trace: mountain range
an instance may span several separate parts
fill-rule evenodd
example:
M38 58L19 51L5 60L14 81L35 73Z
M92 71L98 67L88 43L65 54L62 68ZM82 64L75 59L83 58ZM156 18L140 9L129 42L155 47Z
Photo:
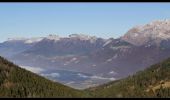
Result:
M30 38L22 38L10 39L0 44L0 55L4 57L18 65L24 68L29 69L32 71L39 70L34 73L62 83L69 86L76 88L85 88L102 84L106 83L110 81L121 79L133 74L139 71L147 68L151 65L159 62L170 57L170 20L160 20L158 21L154 21L145 25L136 26L132 28L119 38L114 39L114 38L105 39L93 36L90 36L82 34L72 34L67 37L62 37L55 35L50 35L46 37ZM73 78L65 78L70 76L71 76L71 74Z

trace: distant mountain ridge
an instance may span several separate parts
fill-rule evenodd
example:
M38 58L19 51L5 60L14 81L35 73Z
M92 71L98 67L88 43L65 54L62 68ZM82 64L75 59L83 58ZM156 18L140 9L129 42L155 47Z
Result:
M0 44L0 55L5 57L17 64L23 66L28 66L41 68L45 70L63 70L72 71L78 73L84 73L99 77L100 79L104 78L109 80L102 80L101 84L112 79L120 79L132 74L138 71L146 68L151 65L170 57L170 20L161 20L159 21L154 21L148 24L141 26L134 27L128 31L125 35L119 38L115 39L113 38L105 39L93 36L90 36L82 34L72 34L67 37L61 37L57 35L50 35L46 37L35 38L25 39L15 39L1 43ZM89 84L95 85L99 80L85 80ZM58 79L56 76L56 80Z
M90 40L92 42L96 40L98 38L94 36L91 36L83 34L71 34L67 36L69 37L60 37L59 35L53 34L49 34L48 36L44 37L38 37L28 38L20 37L12 38L8 38L7 42L8 41L14 41L12 42L17 41L24 41L26 43L33 43L38 42L44 39L53 40L57 41L58 40L62 39L66 38L64 39L68 38L73 39L86 40Z

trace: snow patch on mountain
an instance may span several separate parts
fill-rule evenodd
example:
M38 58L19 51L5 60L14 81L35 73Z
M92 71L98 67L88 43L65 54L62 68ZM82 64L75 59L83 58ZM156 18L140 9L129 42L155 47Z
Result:
M91 36L83 34L72 34L68 36L70 37L68 38L77 39L84 40L88 40L92 43L94 43L97 39L97 37L93 36Z
M104 47L113 41L109 39L109 40L104 43L103 46Z
M118 56L118 54L115 54L113 57L113 59L116 59Z
M51 35L48 35L45 39L57 41L61 39L58 35L53 34L49 34Z
M35 38L27 39L24 43L28 44L40 42L42 39L43 41L43 37L39 37L41 38Z
M112 58L108 59L107 58L106 62L111 62L112 60Z
M26 44L29 44L36 43L42 40L43 38L44 37L31 38L23 38L17 37L19 38L8 38L8 40L6 41L10 42L21 41Z

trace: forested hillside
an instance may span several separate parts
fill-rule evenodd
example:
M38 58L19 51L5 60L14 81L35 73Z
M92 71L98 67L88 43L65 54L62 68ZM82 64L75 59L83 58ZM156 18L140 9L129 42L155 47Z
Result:
M19 67L11 63L4 59L4 58L0 57L0 97L48 97L52 98L53 97L59 97L66 98L70 97L75 98L86 97L94 97L92 98L101 97L109 98L116 97L170 97L170 58L160 63L153 65L145 70L137 72L136 74L120 80L114 81L104 85L96 87L94 87L84 90L76 90L56 82L53 82L49 80L35 74Z
M8 61L1 57L0 58L0 97L65 97L81 97L86 94L81 91L73 89L69 87L63 85L59 83L53 82L37 75L33 73L20 68L12 63L8 62Z
M170 97L170 59L168 59L164 61L163 62L153 65L147 69L146 70L137 72L136 74L124 79L112 82L109 83L98 87L91 88L89 89L93 95L93 97Z

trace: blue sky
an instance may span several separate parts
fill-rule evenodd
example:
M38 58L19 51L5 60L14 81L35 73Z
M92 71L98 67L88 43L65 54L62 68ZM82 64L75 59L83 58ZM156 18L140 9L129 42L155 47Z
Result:
M126 33L126 31L136 25L140 25L145 24L154 20L170 19L170 3L0 3L0 41L4 41L8 38L15 37L33 37L46 36L49 34L57 34L61 36L67 36L70 34L79 33L88 34L94 36L106 38L110 38L111 37L116 38Z

